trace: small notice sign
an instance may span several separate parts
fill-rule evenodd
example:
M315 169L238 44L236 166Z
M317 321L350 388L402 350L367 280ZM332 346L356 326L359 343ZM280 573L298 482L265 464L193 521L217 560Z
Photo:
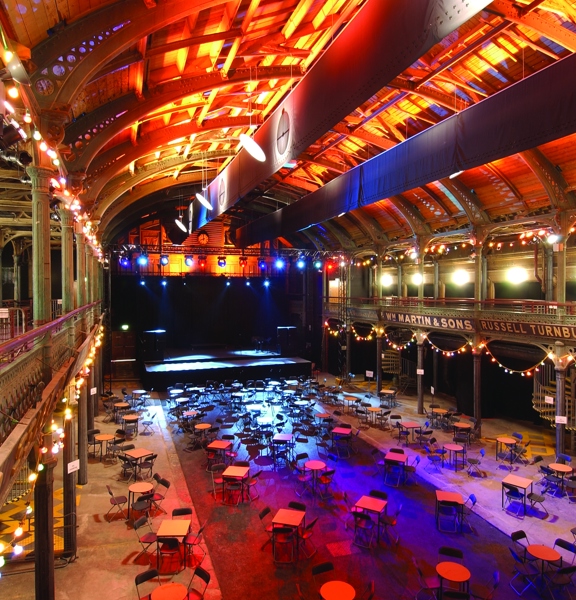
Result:
M374 376L373 371L368 371L367 369L366 373L366 377L368 378L372 378Z
M79 470L80 464L80 463L79 459L77 459L68 463L67 468L67 473L70 474L74 472Z
M97 394L97 387L94 387L90 389L90 393L92 396Z
M555 423L558 424L562 424L566 425L567 423L567 416L556 416L555 419Z
M545 396L545 403L550 404L554 404L554 397L550 396Z
M424 375L424 369L417 369L416 372L417 375Z
M431 390L431 394L434 395L435 391L434 392L434 388L432 385L430 389Z

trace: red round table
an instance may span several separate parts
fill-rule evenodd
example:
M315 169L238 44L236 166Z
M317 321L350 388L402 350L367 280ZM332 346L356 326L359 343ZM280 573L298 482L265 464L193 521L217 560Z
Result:
M150 596L151 600L183 600L186 598L188 591L187 587L180 583L173 582L163 585L161 585L153 590Z
M305 468L312 471L313 478L312 483L313 481L313 493L315 493L316 487L316 481L318 472L323 471L326 467L326 463L320 460L310 460L305 463Z
M323 600L353 600L356 594L355 589L349 584L347 582L334 580L335 581L330 581L322 585L320 589L320 595Z
M471 574L469 570L461 564L449 561L437 563L436 568L437 573L441 580L440 593L440 598L442 597L443 579L453 583L458 583L461 588L462 584L466 584L470 581Z
M552 562L560 560L561 556L559 552L552 548L544 545L535 544L527 546L527 552L532 556L537 559L541 561L542 565L542 577L544 574L544 563L548 562Z

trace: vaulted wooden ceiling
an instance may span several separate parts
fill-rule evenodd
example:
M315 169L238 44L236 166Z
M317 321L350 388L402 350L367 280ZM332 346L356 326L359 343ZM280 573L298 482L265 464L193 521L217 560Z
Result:
M76 193L82 206L79 214L93 223L100 239L108 244L126 240L129 231L166 213L177 215L203 187L230 166L240 150L239 133L254 133L322 60L343 30L372 2L383 2L402 12L401 3L376 0L126 0L115 2L92 0L5 0L0 10L4 47L17 55L2 72L5 87L19 87L12 117L22 124L27 110L32 117L29 133L36 127L59 155L59 172L73 195L60 197L67 203ZM575 53L576 47L576 2L570 0L468 1L412 0L424 10L469 11L474 15L399 71L342 118L319 129L314 141L294 158L275 169L217 217L233 231L305 198L354 168ZM496 236L526 228L558 227L558 212L576 207L576 138L572 134L464 171L452 179L445 177L320 222L282 235L280 245L319 250L377 251L410 245L417 235L431 241L469 240L478 235L470 216L470 205L482 215L483 231ZM30 187L21 164L8 157L0 167L0 224L4 242L30 231ZM31 142L20 142L17 150L28 150L39 164L51 165L51 160Z

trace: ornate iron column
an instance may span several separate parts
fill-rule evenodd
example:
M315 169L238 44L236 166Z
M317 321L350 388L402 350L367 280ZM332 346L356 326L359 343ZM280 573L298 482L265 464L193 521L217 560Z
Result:
M32 268L33 290L33 318L35 328L50 321L52 317L51 285L50 228L50 195L49 191L50 179L54 174L52 170L42 167L29 166L27 171L32 181L32 249L33 261ZM51 335L46 335L42 342L43 383L48 384L52 376L51 361Z
M87 386L86 381L80 389L80 397L78 400L78 457L80 461L80 468L78 474L78 484L85 485L88 481L88 446L87 442L88 420L88 409Z
M54 176L53 171L47 168L30 166L27 171L32 181L32 222L33 278L33 316L35 328L51 320L51 272L50 249L50 196L49 192L50 178Z
M416 375L417 383L417 410L418 414L424 414L424 396L423 381L424 361L424 342L427 336L425 332L421 331L417 331L415 334L417 345L417 377Z
M44 467L39 473L34 489L35 535L35 600L54 600L55 596L54 575L54 537L53 530L54 524L53 495L54 469L58 460L49 452L43 462ZM48 435L50 441L52 436Z
M63 493L64 515L64 551L66 556L75 556L77 551L76 512L76 471L68 472L69 464L75 460L75 430L72 417L65 420L64 427L65 438L64 438L63 461Z
M563 342L556 342L555 347L555 352L552 358L555 366L556 382L556 417L566 417L565 393L566 372L569 365L572 360L572 355L564 354L565 348ZM556 453L563 453L565 446L565 424L556 421Z
M74 309L74 284L73 249L73 220L70 211L62 207L58 212L61 224L61 245L62 279L62 313L64 315L70 312Z
M480 437L481 435L482 418L481 401L481 361L482 351L480 346L474 346L472 350L473 358L473 393L474 415L476 419L476 426L478 429Z
M376 360L376 396L382 388L382 359L383 339L382 337L383 333L378 332L376 338L376 351L377 355ZM380 330L383 332L383 329Z

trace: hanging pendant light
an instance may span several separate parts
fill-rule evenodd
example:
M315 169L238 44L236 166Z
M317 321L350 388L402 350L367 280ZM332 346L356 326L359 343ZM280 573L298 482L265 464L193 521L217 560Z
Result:
M257 142L251 137L243 133L239 136L242 147L255 159L260 162L266 162L266 156L264 152Z
M254 138L242 132L239 136L241 145L254 159L260 162L266 162L266 156L263 150L260 146L254 139ZM252 125L251 121L252 117L252 109L251 104L252 104L251 73L251 66L250 69L250 87L249 106L250 128L252 130Z
M198 193L196 193L196 197L201 204L208 210L212 210L212 207L209 201L202 194Z
M210 202L203 194L199 192L195 194L199 202L208 210L212 210L213 208ZM204 168L205 156L202 165L202 191L206 190L208 186L207 181L208 177L206 177L206 186L204 180Z
M178 218L175 219L175 223L178 228L183 232L187 233L187 227L184 225L183 220L183 216L182 211L179 207L178 212ZM181 197L180 200L181 202Z
M180 217L176 219L175 218L175 223L180 230L184 232L187 232L187 229L182 220L182 215L180 215Z

